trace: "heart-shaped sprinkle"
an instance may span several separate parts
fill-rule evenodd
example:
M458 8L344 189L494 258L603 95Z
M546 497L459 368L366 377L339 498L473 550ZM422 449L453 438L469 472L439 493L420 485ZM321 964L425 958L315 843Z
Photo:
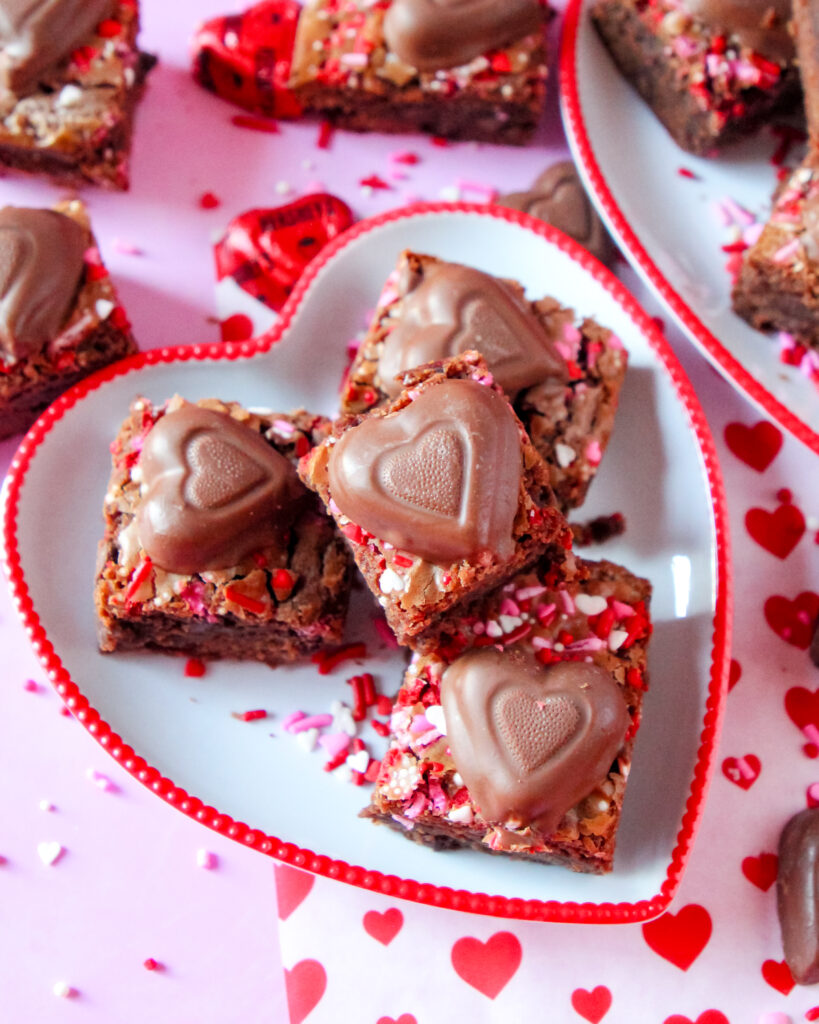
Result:
M442 706L438 705L433 705L425 709L425 716L430 725L438 731L441 735L446 735L446 722L444 712Z
M214 247L218 281L230 276L246 292L277 312L282 308L306 266L326 244L347 229L355 221L350 208L341 200L329 194L322 193L305 196L288 205L271 209L252 209L235 218Z
M598 615L605 611L608 605L606 598L599 595L593 595L581 593L574 597L576 609L584 615L590 617Z
M490 50L498 49L531 33L542 31L544 20L543 10L536 0L504 0L503 4L494 0L393 0L384 18L384 35L389 49L404 62L422 71L432 71L461 65Z
M84 267L84 253L87 247L86 234L78 223L66 215L50 210L5 207L0 210L0 350L15 361L37 351L57 336L70 311Z
M57 841L42 841L37 846L37 852L40 859L46 866L52 866L61 858L65 851L64 847Z
M512 817L550 834L557 828L564 814L605 779L622 744L630 721L624 698L610 674L598 666L584 662L561 662L544 669L531 660L512 653L486 649L469 653L454 661L443 675L441 693L453 761L482 816L489 822L503 823Z
M483 355L497 383L510 395L550 378L566 379L566 364L555 348L551 338L523 300L503 281L469 267L443 262L435 262L414 274L407 266L399 282L399 294L403 295L399 323L386 337L379 360L376 382L386 394L394 398L402 389L398 377L408 370L429 362L447 359L473 349Z
M415 400L388 416L371 416L345 433L331 450L329 461L329 481L332 498L341 513L374 535L407 552L444 565L488 550L504 560L514 551L512 528L517 508L522 470L519 428L508 403L494 390L471 380L447 380L422 392Z
M513 193L502 196L496 201L500 205L519 210L555 227L575 240L602 262L607 263L613 259L616 249L602 221L593 206L571 161L563 161L551 166L538 177L529 191Z
M187 403L162 417L148 434L140 458L144 495L136 516L139 542L155 564L170 572L189 573L235 565L250 553L277 541L290 525L304 491L290 462L253 430L225 414Z
M296 29L302 5L294 0L265 0L239 14L217 17L202 24L195 33L192 45L195 76L200 83L223 98L242 107L269 117L292 118L301 115L301 105L288 86Z

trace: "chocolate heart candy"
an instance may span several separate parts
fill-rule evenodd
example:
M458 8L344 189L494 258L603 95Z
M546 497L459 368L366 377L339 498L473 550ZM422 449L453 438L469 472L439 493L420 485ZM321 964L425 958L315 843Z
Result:
M792 58L794 51L793 41L787 27L791 14L791 0L686 0L689 12L717 32L726 32L738 37L742 45L758 52L768 58L784 62Z
M91 35L99 22L113 14L116 6L115 0L3 0L0 4L0 85L18 94L37 88L39 75L49 71Z
M402 390L396 378L405 371L428 362L446 359L474 349L482 354L498 384L510 395L552 377L562 380L566 379L566 365L543 328L526 305L506 283L472 268L441 262L427 268L420 282L403 280L398 287L404 295L399 323L386 338L379 361L377 383L391 398Z
M610 674L600 667L586 662L562 662L543 668L531 659L512 652L488 649L470 652L453 662L442 677L441 694L453 762L483 817L489 822L502 824L511 819L534 826L547 835L555 831L565 813L605 779L624 739L630 721L624 698Z
M302 113L301 105L287 85L289 79L294 42L301 5L294 0L266 0L240 14L218 17L203 23L196 32L193 41L194 74L200 83L226 100L270 117L295 118Z
M227 415L187 403L162 417L148 433L140 458L143 497L137 515L137 531L140 543L154 563L167 571L184 574L233 566L256 550L280 540L294 518L300 497L305 493L292 464L263 439L261 435Z
M331 496L342 513L380 539L435 563L447 564L488 551L505 560L514 550L512 529L518 505L522 469L519 427L507 402L491 389L472 380L450 380L427 390L408 405L389 415L370 417L345 433L331 450L328 467Z
M432 71L461 65L490 50L501 48L532 33L543 30L544 10L536 0L393 0L384 18L384 36L389 49L404 62L422 71Z
M613 258L616 251L603 223L596 212L571 161L563 161L551 166L538 177L529 191L508 194L498 198L497 204L519 210L557 228L574 239L603 263L609 263Z
M87 244L86 234L78 223L69 217L51 210L5 207L0 210L0 348L10 359L17 360L41 349L56 337L70 312L84 268L84 254Z
M781 834L778 853L777 902L785 959L795 980L801 984L812 984L819 981L819 808L813 807L799 813L789 820Z
M214 246L218 280L231 276L241 288L276 311L282 308L306 266L327 243L347 229L354 221L353 215L346 203L332 195L321 193L302 197L294 202L278 208L249 210L233 220L224 235Z

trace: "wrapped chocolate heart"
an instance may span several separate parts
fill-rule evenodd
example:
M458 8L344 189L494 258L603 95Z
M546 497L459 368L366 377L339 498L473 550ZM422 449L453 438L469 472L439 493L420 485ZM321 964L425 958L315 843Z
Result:
M544 669L529 657L491 649L470 652L453 662L443 675L441 693L449 743L455 765L483 817L489 822L531 824L546 835L555 831L565 813L604 780L625 737L630 720L625 701L611 675L596 664L574 661L556 663Z

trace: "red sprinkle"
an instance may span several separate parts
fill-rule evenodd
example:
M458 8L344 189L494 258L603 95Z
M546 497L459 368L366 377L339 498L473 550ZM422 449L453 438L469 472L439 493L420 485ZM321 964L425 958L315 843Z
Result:
M271 582L274 593L278 601L283 601L288 599L292 593L295 583L295 576L289 571L280 567L273 573Z
M646 688L644 678L638 669L632 667L627 670L626 677L627 684L633 688L639 690L645 690Z
M217 208L221 205L221 201L213 192L205 192L200 196L198 201L201 208L209 210Z
M364 700L367 707L371 707L377 703L377 696L373 677L371 673L364 673L361 677Z
M327 149L330 147L334 131L332 124L328 120L323 120L320 126L317 141L317 147L321 149Z
M205 675L206 669L206 665L201 659L192 657L188 659L185 664L184 673L185 677L201 677Z
M431 138L432 145L440 148L444 148L449 146L449 140L445 138L439 136L435 136Z
M360 180L358 184L362 187L367 187L378 190L389 190L393 187L376 174L373 174Z
M366 749L364 742L358 737L354 737L351 743L352 749L354 753L358 753Z
M149 577L153 569L152 561L147 555L144 560L136 570L125 594L125 605L127 609L134 601L135 596L141 586Z
M699 180L696 174L687 168L683 167L679 167L677 172L679 176L688 179Z
M376 759L371 759L364 774L365 779L370 782L375 782L381 767L381 762Z
M351 780L354 785L359 786L363 784L365 780L365 776L360 772L356 770L351 770Z
M365 543L365 534L357 524L349 523L342 527L341 528L341 532L352 541L357 544L361 544Z
M353 687L353 704L352 717L354 721L364 721L366 717L366 705L363 682L363 677L357 674L346 681Z
M325 763L323 767L325 771L329 772L341 766L346 760L348 753L346 749L342 751L329 761Z
M220 323L221 340L226 342L229 341L244 341L252 338L254 329L252 320L246 314L236 313L227 318Z
M389 725L374 718L371 722L372 727L377 734L383 737L389 736Z
M231 123L238 127L271 134L276 134L280 132L277 122L272 120L247 114L236 114L231 117Z
M362 642L354 642L337 648L331 651L323 651L313 654L311 659L313 663L318 665L318 671L320 675L326 675L345 661L368 656L366 644Z
M389 697L385 695L379 695L376 704L376 709L378 714L384 716L390 715L392 710L392 703Z
M113 38L120 34L122 30L122 25L114 19L108 18L99 23L96 29L97 35L103 38Z
M255 710L250 710L242 713L237 716L241 721L247 722L267 718L267 711L263 709L257 709Z
M412 567L414 563L412 559L402 555L398 554L393 556L393 561L397 566L408 568Z
M268 610L267 604L241 592L231 585L227 585L224 590L224 595L227 600L241 608L252 613L261 615Z
M163 965L152 957L148 957L144 962L143 965L145 969L149 971L153 971L162 970Z
M410 152L402 152L394 155L392 158L394 162L409 165L415 165L420 162L420 158L416 153Z

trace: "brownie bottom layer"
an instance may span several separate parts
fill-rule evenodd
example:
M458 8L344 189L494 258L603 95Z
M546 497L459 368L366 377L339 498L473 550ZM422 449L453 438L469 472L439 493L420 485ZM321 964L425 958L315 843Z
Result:
M360 94L350 95L319 88L303 88L298 94L308 109L325 117L338 127L359 132L378 132L392 134L420 132L451 139L522 145L530 140L537 126L540 112L540 102L529 104L509 102L495 103L466 98L400 100L395 97L373 97Z
M471 839L466 835L460 834L457 828L443 823L432 825L417 821L410 830L387 814L382 814L370 807L360 812L360 817L370 819L375 823L389 826L410 840L438 851L471 848L487 853L522 860L562 866L579 873L604 874L611 870L611 846L604 857L592 858L583 847L575 847L564 850L554 849L533 853L518 853L511 851L493 850L478 839Z
M756 329L764 331L783 331L797 336L799 340L813 347L819 347L819 298L808 288L803 280L795 279L792 275L769 260L755 261L752 255L744 263L732 293L732 304L734 311Z
M742 91L742 115L722 118L712 109L703 108L680 77L678 64L667 55L662 41L650 31L635 12L616 0L605 0L592 10L593 22L623 76L634 86L677 143L685 150L696 155L706 155L751 133L770 120L772 116L793 106L801 92L797 71L791 68L784 73L778 85L764 90L753 88Z

